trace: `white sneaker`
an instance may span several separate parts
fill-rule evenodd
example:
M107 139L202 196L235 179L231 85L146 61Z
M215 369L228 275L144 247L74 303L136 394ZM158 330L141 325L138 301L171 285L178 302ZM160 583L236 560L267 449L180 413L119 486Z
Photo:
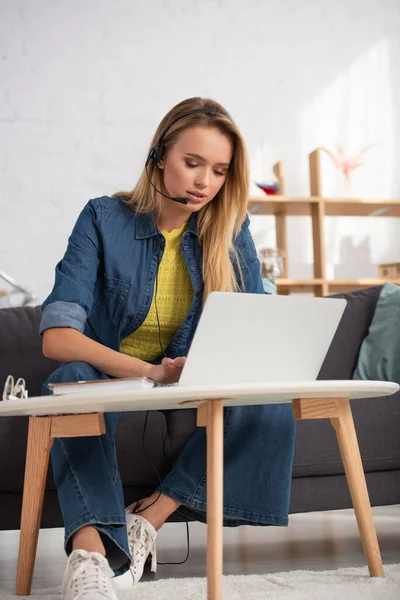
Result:
M106 558L99 553L79 549L72 552L69 558L65 572L62 585L62 600L118 600L112 581L114 574Z
M155 543L157 535L156 529L144 518L139 514L132 513L126 511L128 538L129 548L132 559L130 570L134 584L139 582L143 574L145 564L148 556L152 554L151 571L156 572L157 568L156 551L156 547Z
M134 584L133 577L130 568L126 572L121 575L116 575L112 580L114 588L119 592L125 592L130 590Z

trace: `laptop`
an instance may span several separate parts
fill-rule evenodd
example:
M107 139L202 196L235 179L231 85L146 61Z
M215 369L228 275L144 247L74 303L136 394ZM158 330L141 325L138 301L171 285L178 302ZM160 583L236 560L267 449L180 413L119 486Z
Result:
M316 379L343 314L347 302L343 299L219 292L212 292L206 300L178 385L182 386L307 381Z
M54 395L71 394L109 388L118 390L175 385L184 386L252 384L274 382L312 381L316 379L346 306L346 301L341 299L220 292L211 292L206 301L178 383L174 384L155 383L145 378L126 378L53 384L48 384Z

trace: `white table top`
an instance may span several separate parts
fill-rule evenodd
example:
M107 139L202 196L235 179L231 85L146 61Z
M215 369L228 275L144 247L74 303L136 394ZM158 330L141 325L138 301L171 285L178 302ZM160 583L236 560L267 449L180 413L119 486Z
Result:
M399 384L390 382L349 380L350 381L309 381L256 384L205 386L181 386L150 388L132 391L120 391L117 397L108 391L91 393L81 393L59 396L40 396L20 400L0 401L0 417L4 416L72 414L96 412L123 412L145 410L192 408L205 399L222 399L225 406L289 403L295 398L341 398L366 398L387 396L399 391Z

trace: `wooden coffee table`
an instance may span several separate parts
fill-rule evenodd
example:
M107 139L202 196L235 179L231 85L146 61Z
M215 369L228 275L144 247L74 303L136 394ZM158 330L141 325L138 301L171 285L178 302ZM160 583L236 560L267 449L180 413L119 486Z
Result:
M336 433L370 575L383 578L384 573L349 400L355 398L382 397L398 392L399 385L390 382L368 381L300 381L302 382L215 386L154 388L131 392L124 391L114 398L106 391L93 394L77 394L66 396L44 396L12 401L0 402L0 416L30 416L23 497L16 590L16 595L30 595L50 452L54 438L102 435L105 431L103 412L119 412L197 407L198 426L206 427L207 435L207 559L208 599L222 600L223 538L223 407L264 404L292 403L294 420L329 418Z

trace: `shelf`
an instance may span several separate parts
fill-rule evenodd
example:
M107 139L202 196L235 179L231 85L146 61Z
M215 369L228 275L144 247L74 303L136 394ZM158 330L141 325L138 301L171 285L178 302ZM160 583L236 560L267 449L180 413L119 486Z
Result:
M276 278L276 281L277 285L280 285L288 287L302 285L316 285L323 284L325 280L321 278L307 279L296 279L280 278Z
M276 278L276 284L280 292L284 291L299 292L311 292L315 291L315 287L318 286L322 287L324 280L316 278L312 279L298 279Z
M271 196L265 195L265 198L261 197L249 197L249 210L251 214L258 215L270 215L283 214L290 216L297 216L310 215L311 211L311 204L317 204L321 199L317 197L303 197Z
M371 279L365 278L367 279L359 279L327 280L327 284L329 288L347 288L351 289L371 287L384 285L386 283L392 283L400 286L400 279L381 279L379 278L375 279L369 278Z
M400 217L400 199L370 198L334 198L323 197L321 157L322 149L318 148L309 154L309 168L310 196L294 197L285 195L285 187L284 166L282 160L275 164L273 169L281 191L281 195L269 195L263 194L249 197L248 206L250 213L254 215L270 215L275 217L276 247L282 250L283 273L287 276L276 280L279 293L285 295L294 292L314 293L317 297L340 292L347 292L375 286L381 286L389 282L400 285L400 278L391 280L380 278L337 279L331 280L326 279L325 217ZM288 258L288 223L287 216L308 216L311 221L311 229L313 253L313 265L312 272L315 278L303 279L291 279L287 277L289 272Z
M277 196L253 197L249 197L249 209L252 214L263 215L269 215L284 214L290 216L302 216L311 214L311 205L321 203L324 207L326 216L371 216L400 217L400 199L379 199L323 198L318 196L302 197Z
M324 204L326 216L361 216L400 217L400 200L392 199L366 199L322 198Z

